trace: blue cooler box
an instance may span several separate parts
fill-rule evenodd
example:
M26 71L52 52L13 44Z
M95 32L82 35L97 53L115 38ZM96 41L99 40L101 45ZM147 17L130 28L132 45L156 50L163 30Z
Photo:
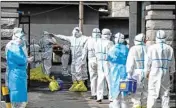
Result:
M128 79L124 80L121 80L119 86L121 92L127 92L132 93L136 93L137 85L137 81L133 79Z

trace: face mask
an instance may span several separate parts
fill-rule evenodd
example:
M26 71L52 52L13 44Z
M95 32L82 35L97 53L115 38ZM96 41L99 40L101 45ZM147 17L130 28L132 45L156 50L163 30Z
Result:
M108 35L102 35L103 40L104 39L106 39L110 40L110 36Z
M14 41L16 41L20 47L24 47L25 44L24 41L18 38Z
M99 34L97 33L92 33L92 37L95 38L100 38Z
M115 42L116 44L119 43L124 43L124 38L119 39L121 38L115 38Z
M92 37L95 38L96 38L96 34L94 33L92 33Z

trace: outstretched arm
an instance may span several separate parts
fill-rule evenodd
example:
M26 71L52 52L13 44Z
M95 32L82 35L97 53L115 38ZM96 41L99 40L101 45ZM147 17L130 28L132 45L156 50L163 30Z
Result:
M70 42L71 41L71 37L69 36L62 35L58 34L59 35L53 34L52 35L56 37Z
M49 35L51 35L58 38L65 40L70 42L71 41L71 37L69 36L62 35L58 34L58 35L51 33L46 32L48 31L44 31L44 34Z

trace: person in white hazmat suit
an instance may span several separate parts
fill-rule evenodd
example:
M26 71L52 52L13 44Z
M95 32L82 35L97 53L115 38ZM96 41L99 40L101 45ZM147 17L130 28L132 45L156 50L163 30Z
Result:
M97 60L95 54L95 48L97 41L101 38L101 34L99 29L98 28L94 28L92 32L92 35L88 40L86 44L85 50L88 55L88 66L90 78L91 85L90 83L91 91L91 95L90 99L92 99L96 100L97 98L97 81L98 77L97 70ZM104 99L106 99L108 94L107 86L106 85L108 84L105 84L104 91Z
M84 51L85 47L85 44L88 38L88 37L82 35L82 33L79 28L80 27L75 27L72 32L72 36L66 36L62 35L58 34L60 35L53 34L53 36L57 37L64 40L69 41L71 44L72 61L71 67L71 71L73 83L69 90L70 91L80 91L79 88L80 84L85 86L84 83L84 81L88 79L87 68L86 58L85 55L82 55ZM82 90L81 91L87 91L87 87L86 89Z
M52 59L53 47L56 43L57 45L56 40L56 39L51 36L53 35L47 34L49 32L44 31L43 34L43 36L41 40L39 41L41 46L40 46L42 50L42 56L43 62L43 66L45 74L50 75L51 71L52 63Z
M108 29L103 29L102 32L101 39L98 40L95 48L95 54L97 59L98 69L98 74L97 91L97 102L101 102L103 98L104 90L104 86L106 83L107 81L108 89L110 89L110 82L109 75L110 66L108 61L107 60L107 55L109 51L110 48L114 45L112 41L110 41L111 36L112 34L110 30ZM112 101L111 96L110 90L109 91L109 100Z
M147 55L145 61L145 70L146 74L148 77L148 93L147 104L147 108L155 108L157 99L159 96L162 100L161 105L162 108L171 108L169 107L169 103L170 97L169 99L170 87L170 74L173 74L175 71L175 63L174 52L172 47L166 44L166 35L164 31L162 30L158 30L156 34L156 44L149 46L147 53Z
M119 88L120 82L120 80L125 80L127 76L126 69L126 62L129 50L125 44L124 41L125 41L124 36L123 34L119 33L118 32L115 36L115 44L110 50L108 53L108 57L107 60L111 63L110 76L110 83L111 91L110 91L113 101L109 103L109 108L129 108L128 99L128 97L126 92L121 92Z
M130 97L132 97L133 107L134 108L141 108L142 106L146 106L147 95L147 91L145 91L147 88L147 79L145 78L144 69L144 62L146 54L146 49L147 51L144 41L145 36L142 32L141 34L136 35L134 41L134 46L130 48L130 49L127 60L126 66L126 70L128 74L128 78L132 78L136 80L137 80L138 85L137 86L137 90L135 94Z

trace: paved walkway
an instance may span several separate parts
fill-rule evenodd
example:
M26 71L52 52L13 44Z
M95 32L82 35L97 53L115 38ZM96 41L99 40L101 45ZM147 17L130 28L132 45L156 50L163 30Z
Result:
M98 104L94 101L88 99L88 94L90 97L90 92L85 93L81 93L77 92L78 93L66 91L51 92L46 89L41 91L37 90L32 92L29 92L29 102L27 108L108 108L108 100L106 100L105 99L104 104Z
M90 96L90 92L78 93L80 92L74 92L64 91L50 92L48 88L38 88L31 90L28 94L29 98L29 102L28 103L27 108L108 108L108 105L109 101L104 99L102 104L95 103L97 102L94 100L90 100L88 97ZM170 101L171 108L173 108L175 107L175 103L174 101ZM1 106L0 108L5 108L5 103L3 102L1 102L0 106ZM161 104L159 100L158 103L158 107L156 108L161 108L160 105Z
M42 83L38 84L35 82L32 84L37 84L32 86L36 86L31 89L28 94L29 98L29 99L28 103L27 108L108 108L108 105L109 101L107 100L103 100L103 103L101 104L96 103L96 102L97 101L88 99L89 95L90 97L90 92L81 93L77 92L61 91L54 92L50 92L48 88L45 88L49 85L43 84L45 85L40 84ZM70 87L71 77L63 77L61 73L62 72L53 72L53 75L57 77L56 78L60 77L62 81L63 80L65 84L65 87L63 87L68 89ZM170 108L176 108L175 101L170 101L171 106L173 106ZM0 103L0 108L5 108L5 103L3 102ZM158 107L156 108L161 108L160 106L161 104L159 100L158 103ZM53 71L55 70L59 70L57 67L53 67ZM41 88L38 88L39 87Z

